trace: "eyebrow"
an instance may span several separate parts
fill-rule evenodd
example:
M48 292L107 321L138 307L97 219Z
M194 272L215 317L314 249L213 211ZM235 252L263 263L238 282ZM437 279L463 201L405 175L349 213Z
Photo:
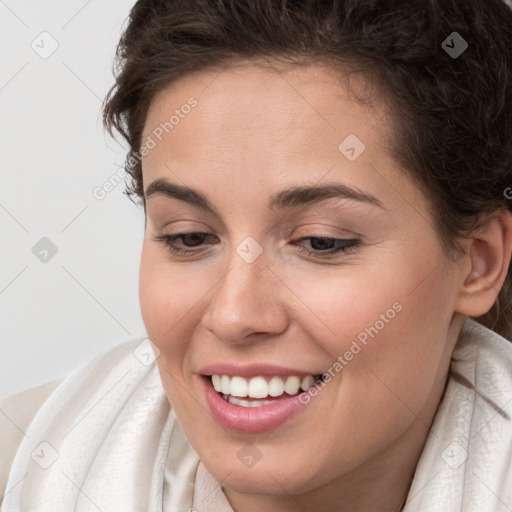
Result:
M283 190L271 196L268 206L272 211L287 208L292 208L308 204L316 203L331 198L339 198L350 199L380 207L386 209L378 199L357 189L341 183L330 183L319 186L298 186ZM163 178L158 178L149 185L145 192L146 198L156 195L161 195L183 201L218 216L218 213L206 196L189 187L171 183Z

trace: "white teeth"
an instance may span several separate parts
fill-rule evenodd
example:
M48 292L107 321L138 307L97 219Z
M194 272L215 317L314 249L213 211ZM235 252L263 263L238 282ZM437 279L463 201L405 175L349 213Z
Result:
M282 395L284 391L284 385L283 380L279 377L276 376L272 377L268 384L269 391L269 395L273 397L276 397Z
M249 383L248 396L252 398L264 398L268 396L268 385L266 381L263 377L255 377L250 379Z
M231 392L230 380L231 380L229 376L225 375L222 375L221 378L221 386L222 392L226 394L230 394Z
M212 375L212 381L214 388L217 392L222 392L222 390L221 377L218 375Z
M293 376L289 376L291 377L288 377L284 385L284 390L287 394L292 395L293 395L297 394L299 389L300 389L301 381L299 377Z
M285 393L289 395L297 395L301 390L306 391L315 384L315 378L312 374L302 378L295 376L288 376L286 379L279 376L274 376L267 382L267 377L259 376L248 379L240 376L216 375L211 375L212 383L215 390L228 396L242 398L246 397L259 399L263 399L267 397L279 397ZM244 405L248 407L257 405ZM265 405L261 400L261 405Z
M311 387L313 386L315 382L315 378L314 377L310 375L303 378L301 382L301 386L302 390L306 391Z
M232 404L241 406L246 407L259 407L261 406L270 404L274 402L273 400L247 400L236 398L232 396L228 396L227 401L231 403Z
M230 387L230 392L231 396L238 397L248 397L248 386L247 382L244 378L237 376L231 378Z

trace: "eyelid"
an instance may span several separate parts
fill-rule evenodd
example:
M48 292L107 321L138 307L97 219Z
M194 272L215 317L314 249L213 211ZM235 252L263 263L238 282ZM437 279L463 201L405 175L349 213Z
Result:
M311 231L309 229L306 233L300 232L294 235L288 240L293 241L304 239L308 239L312 238L319 239L347 240L351 240L356 238L361 240L360 236L350 232L338 233L337 234L331 233L319 232L315 230Z

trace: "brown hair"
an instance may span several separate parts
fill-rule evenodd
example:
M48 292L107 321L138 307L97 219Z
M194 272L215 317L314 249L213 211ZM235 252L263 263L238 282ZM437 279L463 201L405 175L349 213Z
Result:
M362 73L388 100L392 107L394 136L389 153L409 171L410 176L430 199L432 217L447 254L454 256L461 251L460 239L470 234L487 214L511 206L505 191L512 183L512 10L501 0L280 0L139 0L132 9L116 53L115 83L104 101L104 123L110 134L115 129L127 140L129 147L125 168L131 180L125 193L132 199L139 199L145 207L139 151L148 108L156 93L172 82L191 72L218 68L242 61L266 59L297 64L317 62ZM477 320L512 341L511 269L492 309ZM469 47L460 55L449 53L455 42L461 47L464 40Z

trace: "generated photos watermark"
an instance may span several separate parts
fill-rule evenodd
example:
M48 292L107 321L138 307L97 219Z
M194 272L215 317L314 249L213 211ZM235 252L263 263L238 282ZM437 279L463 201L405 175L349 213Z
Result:
M336 360L322 376L321 380L317 381L314 385L305 392L300 394L298 398L301 403L305 405L309 403L312 397L317 396L319 392L349 364L354 358L358 354L368 345L369 341L379 334L395 317L404 308L400 302L395 302L386 312L379 315L379 319L359 333L352 341L350 346L343 354L338 356Z

